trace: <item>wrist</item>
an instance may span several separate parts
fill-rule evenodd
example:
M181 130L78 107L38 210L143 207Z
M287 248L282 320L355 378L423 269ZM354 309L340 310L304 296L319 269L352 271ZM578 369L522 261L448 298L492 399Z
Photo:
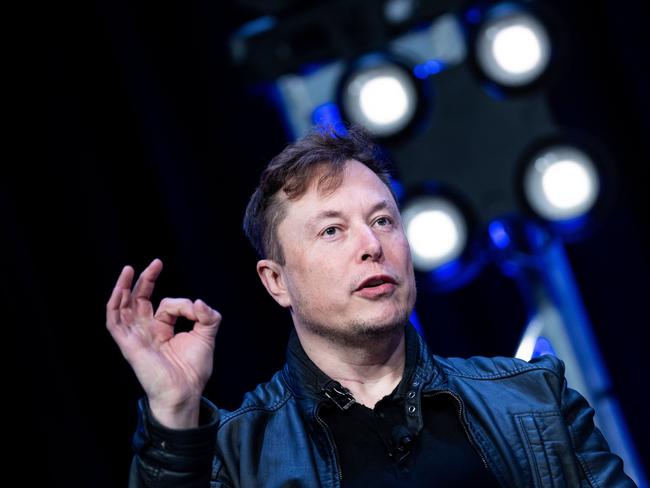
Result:
M149 406L154 419L163 426L170 429L189 429L198 427L199 423L200 403L200 398L182 405L170 407L158 404L150 401Z

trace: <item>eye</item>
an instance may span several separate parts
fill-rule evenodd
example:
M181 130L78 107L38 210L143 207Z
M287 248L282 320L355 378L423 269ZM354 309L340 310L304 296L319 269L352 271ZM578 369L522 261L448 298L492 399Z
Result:
M384 227L389 225L392 224L392 219L388 217L384 216L382 216L376 220L376 223L381 226Z
M322 232L322 235L331 237L334 236L336 231L338 230L337 227L331 226L327 228Z

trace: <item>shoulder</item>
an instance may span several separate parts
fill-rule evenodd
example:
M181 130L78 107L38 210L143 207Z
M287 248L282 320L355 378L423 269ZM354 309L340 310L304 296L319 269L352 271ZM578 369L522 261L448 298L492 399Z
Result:
M516 358L499 356L493 357L474 356L469 358L459 358L453 357L445 358L433 355L434 363L445 375L480 380L489 380L507 378L522 375L542 375L559 382L563 381L565 368L562 360L550 354L546 354L527 361Z
M490 405L491 409L501 408L509 412L528 410L559 410L565 381L564 376L564 363L553 355L544 355L527 361L509 357L484 357L476 356L465 359L457 358L444 358L434 357L434 362L437 366L443 383L448 388L456 392L471 405Z

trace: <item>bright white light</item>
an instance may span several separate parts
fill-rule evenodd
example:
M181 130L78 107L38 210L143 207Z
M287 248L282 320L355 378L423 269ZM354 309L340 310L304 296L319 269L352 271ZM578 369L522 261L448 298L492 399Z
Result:
M527 326L518 348L514 357L528 361L532 358L532 357L536 343L543 329L543 322L536 316L530 320Z
M581 205L583 201L588 200L593 192L593 185L588 172L582 165L575 161L567 160L562 160L550 165L543 174L542 181L543 189L550 203L559 208L568 209Z
M464 218L458 209L448 201L434 197L426 197L415 201L409 204L402 213L406 233L411 249L414 266L423 271L429 271L451 261L460 255L466 243L466 227Z
M564 220L578 217L588 212L596 202L600 188L597 170L592 160L582 151L570 146L558 146L547 150L541 153L531 161L525 175L524 187L526 196L533 209L541 216L550 220Z
M488 19L482 27L477 38L476 50L478 62L487 76L497 83L507 86L522 86L530 83L540 76L546 68L550 60L550 41L545 28L537 19L528 13L509 11Z
M437 210L423 212L414 217L408 227L407 233L416 253L428 259L439 259L449 254L454 248L458 240L458 233L454 222L449 215Z
M343 107L348 117L354 122L364 126L376 136L383 137L393 135L406 127L415 114L417 102L417 92L412 77L402 68L396 65L387 63L357 71L350 79L343 91Z
M541 47L538 39L534 32L527 26L517 25L513 25L499 30L494 37L492 48L494 58L504 70L511 72L509 73L520 74L532 70L541 61Z
M372 122L379 125L384 125L393 123L403 117L407 110L409 101L405 90L402 84L396 78L385 76L380 76L369 80L362 86L359 98L361 109L368 119Z

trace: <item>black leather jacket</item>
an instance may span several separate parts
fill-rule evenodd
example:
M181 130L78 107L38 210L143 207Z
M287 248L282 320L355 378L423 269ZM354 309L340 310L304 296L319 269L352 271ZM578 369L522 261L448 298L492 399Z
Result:
M411 324L406 327L407 350L417 350L417 361L409 381L405 404L405 413L408 428L418 433L423 427L420 409L422 396L449 394L457 403L459 416L470 441L485 464L504 487L635 487L634 483L624 473L622 460L610 451L604 438L592 421L594 411L580 394L566 386L563 362L548 354L529 362L503 357L444 358L432 355ZM241 408L231 412L219 409L202 397L200 428L170 431L152 417L145 397L139 401L139 425L134 437L134 455L129 482L130 487L298 487L339 487L342 479L337 450L330 431L319 415L319 408L328 400L342 405L350 399L337 382L332 381L308 359L293 330L287 350L287 363L271 380L245 395Z

